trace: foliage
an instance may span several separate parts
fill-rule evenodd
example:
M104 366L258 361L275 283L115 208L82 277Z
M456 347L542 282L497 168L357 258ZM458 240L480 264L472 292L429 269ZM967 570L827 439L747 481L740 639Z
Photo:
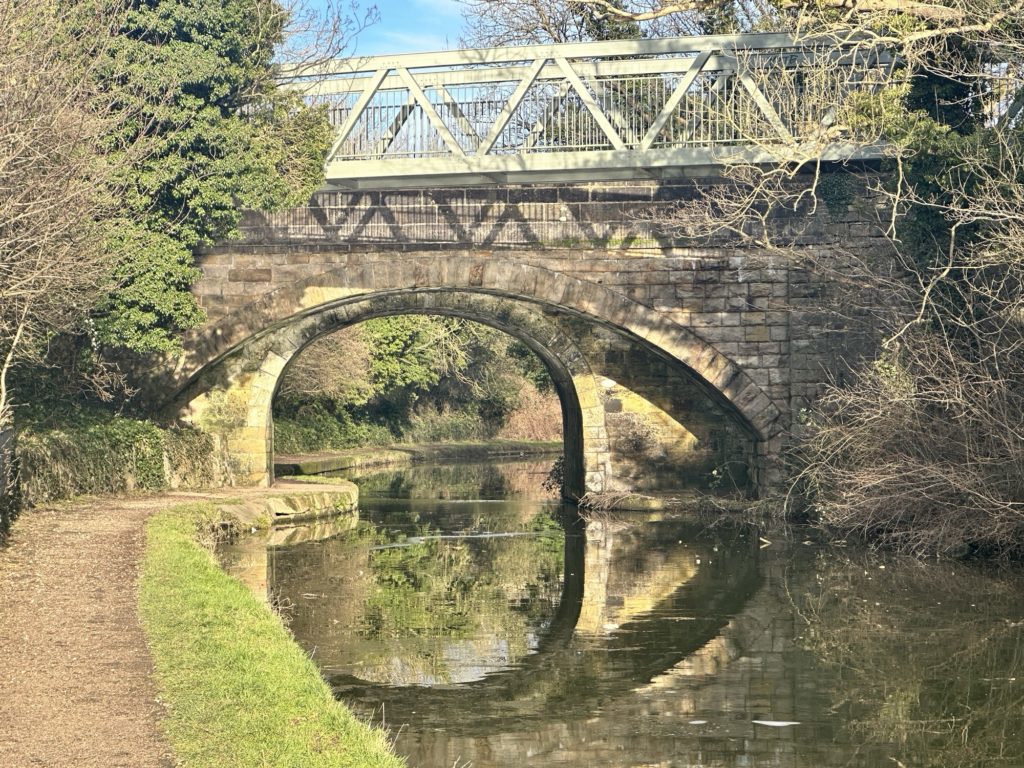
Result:
M407 426L402 433L402 441L413 443L433 443L478 440L485 440L494 436L492 427L479 413L472 410L443 408L437 409L429 406L413 411L410 415Z
M349 411L338 407L337 402L326 398L292 401L279 407L288 414L275 417L274 424L275 451L287 454L295 454L344 449L360 445L385 445L394 441L394 436L385 426L364 422L357 423Z
M12 372L38 361L53 334L80 331L92 306L108 288L112 265L104 249L104 223L116 203L107 189L128 155L128 148L116 159L102 150L103 137L122 123L126 115L106 102L92 84L98 56L104 55L107 38L106 18L77 14L79 7L48 0L26 4L0 0L0 153L0 430L12 421Z
M779 7L787 3L770 0L690 0L684 2L658 2L654 0L457 0L462 4L466 43L472 45L520 45L524 44L727 34L748 31L775 31L785 23ZM825 0L823 7L841 0Z
M4 539L21 508L20 490L16 482L16 468L14 464L14 435L13 430L4 431L0 428L0 542Z
M371 379L371 354L362 334L355 329L348 329L316 340L290 363L287 373L281 380L278 397L298 401L323 397L333 402L353 407L363 405L374 395L374 385Z
M568 42L597 39L604 40L638 38L641 34L639 25L628 20L619 19L597 12L585 3L574 0L457 0L464 6L463 13L466 31L465 44L475 46L522 45L535 43Z
M129 393L106 352L117 347L143 352L175 350L179 333L200 323L204 316L188 288L198 275L193 262L194 249L233 236L243 208L274 209L301 203L319 182L331 132L322 110L306 107L295 93L278 87L276 61L292 13L276 0L224 0L211 5L175 0L128 0L124 3L0 2L0 201L0 426L12 422L11 405L32 402L35 389L52 399L92 390L105 399ZM329 16L308 42L321 42L337 53L361 25L343 11Z
M531 378L520 390L517 407L509 414L497 435L500 439L549 441L562 439L562 420L561 405L557 396L552 390L550 378L547 378L547 391L538 390Z
M543 513L518 526L540 535L492 539L460 540L443 539L428 524L419 524L410 538L382 531L375 536L381 545L369 553L373 587L365 602L361 634L370 639L387 641L387 657L375 663L390 670L397 655L404 669L448 681L443 647L453 638L472 639L492 634L502 641L509 661L513 663L528 652L525 640L531 629L546 620L560 595L564 556L564 534L557 520Z
M550 416L557 405L545 367L531 351L502 332L465 320L419 315L405 315L371 320L314 341L287 369L274 408L276 449L285 452L309 452L345 448L360 444L396 442L430 442L489 439L499 435L511 439L556 439L560 434L560 414L535 432L539 437L511 433L505 428L516 413L521 423L530 420L521 410L545 404L544 416ZM535 381L547 390L545 395L538 395Z
M439 322L423 315L404 315L377 319L366 324L363 335L364 342L371 351L369 374L377 395L396 408L415 402L418 394L439 382L443 374L464 364L464 353L462 347L444 343L451 339L443 321Z
M187 289L198 276L192 257L193 249L233 236L243 208L271 210L303 202L319 182L331 131L321 113L304 106L296 95L278 89L273 78L274 51L283 41L287 12L276 0L227 0L209 5L167 0L151 2L131 1L95 76L102 89L134 116L107 137L114 157L127 145L142 151L141 159L126 164L118 179L122 212L111 227L108 247L117 258L117 288L100 305L94 333L102 343L142 351L163 351L177 347L177 333L201 323L204 315Z
M225 477L224 461L216 441L209 435L192 429L162 428L150 422L109 415L101 411L81 412L58 428L22 430L18 437L18 456L20 488L26 502L34 504L81 495L139 490L160 490L172 487L199 487L219 484Z
M858 333L882 339L880 361L848 360L853 372L840 372L799 435L805 439L797 481L811 492L819 520L838 532L858 531L915 553L1024 553L1024 392L1024 147L1024 30L1020 3L1004 0L898 2L894 0L865 0L852 5L841 0L786 0L772 4L699 0L614 3L607 0L581 0L605 15L643 24L672 18L705 19L725 10L745 29L773 27L822 45L837 44L862 55L883 49L896 60L892 75L878 76L877 87L850 94L834 84L844 82L839 56L820 57L795 79L776 67L749 68L781 114L809 115L814 125L831 116L820 137L781 145L747 129L761 118L740 111L734 128L744 139L790 160L766 166L726 165L727 182L707 189L702 197L682 204L665 229L692 239L726 234L835 277L834 293L820 311L836 314L847 329L859 318ZM882 175L860 182L874 193L869 203L892 249L865 254L838 246L824 260L798 247L772 224L773 212L812 210L818 201L836 192L834 184L818 185L829 170L822 154L837 141L885 147Z
M818 405L818 413L803 450L808 459L801 476L809 485L819 519L833 529L852 532L915 554L1024 556L1024 448L1016 434L1024 407L1024 392L1020 385L1024 369L1018 359L1009 379L963 360L957 351L939 342L933 333L923 329L905 335L903 343L860 372L850 386L830 389ZM955 375L958 389L949 387Z
M311 660L294 644L285 626L240 583L221 571L210 552L197 543L197 525L216 516L211 506L183 506L157 514L148 522L140 601L143 623L153 655L158 683L169 714L163 723L179 764L189 766L244 768L251 766L366 767L400 766L405 764L391 753L385 734L362 723L336 701Z
M1024 57L1020 46L1001 47L1000 29L992 28L987 41L956 36L945 37L918 62L921 73L882 117L894 150L887 191L892 209L891 231L897 277L888 265L872 265L870 287L904 309L885 316L883 355L854 372L847 386L830 388L818 406L809 430L799 480L808 483L820 521L837 530L856 532L916 554L1021 556L1024 552L1024 360L1024 230L1019 212L1024 200L1024 147L1021 125L993 106L991 88L1010 86L1003 99L1024 98L1020 70ZM1009 78L992 78L990 68L1004 56Z
M542 487L548 492L557 493L561 495L564 491L565 483L565 462L564 455L558 457L553 463L547 475L542 483Z

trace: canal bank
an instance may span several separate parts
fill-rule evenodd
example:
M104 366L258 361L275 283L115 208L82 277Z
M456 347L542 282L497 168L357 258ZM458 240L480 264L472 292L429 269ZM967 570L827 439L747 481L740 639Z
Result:
M493 440L485 442L457 442L384 446L376 448L357 448L341 451L312 454L280 455L275 457L274 468L276 477L285 477L299 475L313 475L346 470L390 467L395 468L431 462L452 462L517 457L517 458L560 454L564 447L562 441L529 441Z
M1021 578L956 562L932 563L817 545L805 529L773 530L663 512L606 516L581 527L558 517L551 497L534 506L547 461L420 468L360 477L360 514L324 535L289 535L263 542L262 596L287 607L289 633L259 600L222 572L192 534L236 516L238 527L259 527L272 517L313 517L317 530L328 524L290 497L327 500L330 486L282 483L276 488L99 500L24 517L11 540L23 567L11 573L3 552L0 640L15 655L2 678L0 722L0 765L171 766L393 765L394 755L349 745L353 723L326 693L322 675L348 708L377 723L384 704L398 752L420 768L468 764L518 768L525 753L538 765L578 768L648 764L873 768L891 764L1007 768L1024 765ZM152 686L153 663L139 630L135 589L144 525L160 543L148 549L164 606L151 607L170 641L182 644L155 664L185 671L182 698ZM59 532L39 558L62 561L55 575L25 557L26 527L39 514L43 533ZM169 712L188 717L176 726L196 739L196 754L160 740ZM282 750L274 725L299 738L299 752ZM130 537L111 536L110 517L126 523ZM47 589L26 589L38 571L46 570ZM121 563L119 572L102 571L108 561Z
M94 498L25 513L14 525L9 541L0 553L0 645L5 650L0 682L0 764L13 766L170 768L181 760L180 746L170 744L165 736L169 711L195 715L199 706L210 706L209 692L197 693L210 679L195 680L191 697L174 701L154 681L154 661L139 618L139 587L147 521L174 529L188 513L166 511L186 503L212 510L229 503L257 513L266 498L274 499L279 510L297 495L311 495L310 487L283 484L274 489L226 489L202 493L176 492L150 496ZM353 727L321 729L324 719L336 725L352 719L332 698L317 674L303 677L292 670L287 675L301 689L298 702L314 702L317 709L292 714L309 724L298 731L307 737L300 762L265 762L241 738L229 739L230 756L191 756L195 765L401 765L375 735L349 743ZM264 640L299 666L306 657L291 642L279 620L238 585L239 593L220 606L233 605L232 615L216 609L213 592L191 590L191 599L203 598L187 612L180 591L164 612L194 623L178 630L195 644L205 644L215 632L236 638L243 628L225 623L243 619L264 627ZM220 705L207 710L204 715L229 719L242 710L259 713L259 707L239 706L250 694L238 687L221 690ZM178 540L177 547L191 552L191 564L213 581L229 580L200 546ZM168 589L176 577L168 563L157 565L154 576ZM376 755L372 760L351 762L348 751L357 756ZM222 751L226 745L204 737L204 741ZM330 489L319 485L313 495L329 493ZM269 718L277 711L267 706L263 714ZM255 734L246 730L244 738L252 742ZM215 724L207 719L204 730Z
M885 764L1009 768L1024 765L1023 701L1020 686L1024 631L1021 576L958 562L925 562L817 541L813 529L744 524L733 515L688 514L682 510L600 514L581 527L573 514L562 516L556 498L538 493L546 461L523 461L416 467L354 474L360 489L360 513L354 526L264 541L221 556L230 573L240 564L259 576L257 592L288 606L289 627L344 704L371 719L386 711L398 753L422 768L468 765L519 768L528 754L529 764L565 768L620 768L626 765L706 765L721 768L784 766L795 768L879 768Z

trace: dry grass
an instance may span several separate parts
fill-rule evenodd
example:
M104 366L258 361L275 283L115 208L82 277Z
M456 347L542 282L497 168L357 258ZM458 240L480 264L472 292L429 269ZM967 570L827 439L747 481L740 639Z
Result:
M500 439L542 441L562 440L562 416L560 402L554 392L541 392L531 385L526 385L520 393L518 406L511 414L496 437Z

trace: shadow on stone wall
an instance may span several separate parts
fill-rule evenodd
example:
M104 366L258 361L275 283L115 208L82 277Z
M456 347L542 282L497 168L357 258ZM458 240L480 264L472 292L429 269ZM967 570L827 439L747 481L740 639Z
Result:
M534 246L545 247L665 248L674 246L734 244L740 238L729 232L695 241L682 235L678 227L666 229L663 225L681 203L703 197L707 187L722 181L707 177L698 181L667 182L643 181L550 185L473 187L458 189L371 191L324 190L315 194L307 206L277 213L247 212L241 227L244 243L386 243L391 246L435 244L493 248ZM768 216L774 239L808 244L836 237L828 214L814 215L810 201L803 210Z

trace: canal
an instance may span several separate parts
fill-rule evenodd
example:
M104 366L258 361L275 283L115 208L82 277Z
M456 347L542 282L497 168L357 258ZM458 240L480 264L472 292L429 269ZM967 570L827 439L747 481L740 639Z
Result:
M696 766L805 768L923 766L1024 767L1024 577L956 562L920 562L820 544L810 529L760 530L753 525L672 511L599 515L585 525L542 487L551 461L410 468L355 477L360 487L359 519L273 532L270 539L245 536L222 551L224 565L273 602L341 700L366 719L391 729L397 750L416 768L544 766Z

